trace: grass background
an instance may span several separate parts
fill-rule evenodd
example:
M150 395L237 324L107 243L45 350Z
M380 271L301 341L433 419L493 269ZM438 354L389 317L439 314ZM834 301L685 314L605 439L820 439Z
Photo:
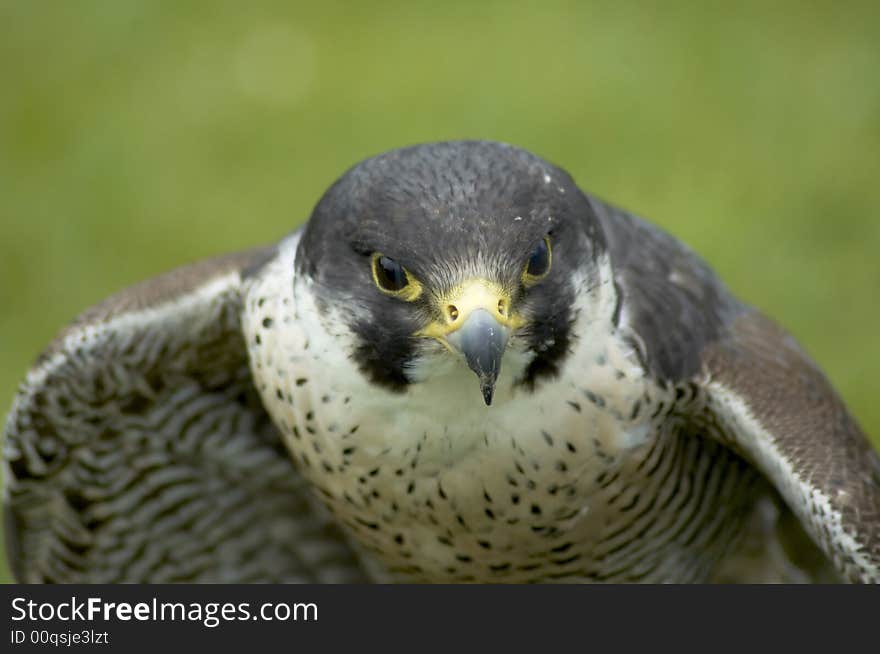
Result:
M138 280L195 259L273 241L306 218L322 191L349 165L371 154L418 141L485 137L522 145L567 168L583 187L654 220L701 252L738 294L787 325L822 365L876 444L880 431L878 322L880 318L880 216L877 209L880 181L880 4L873 2L539 2L363 2L277 3L137 1L54 3L0 0L0 401L5 409L30 362L58 329L85 307Z

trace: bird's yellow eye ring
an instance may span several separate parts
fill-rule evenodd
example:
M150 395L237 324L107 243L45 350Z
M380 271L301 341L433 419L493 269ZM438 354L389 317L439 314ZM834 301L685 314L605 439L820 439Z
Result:
M417 299L421 295L422 286L405 268L393 259L380 253L374 253L371 258L372 273L375 284L383 293L409 301Z
M524 284L529 285L536 283L545 277L549 273L552 262L552 251L549 236L545 236L531 253L522 273L522 280Z

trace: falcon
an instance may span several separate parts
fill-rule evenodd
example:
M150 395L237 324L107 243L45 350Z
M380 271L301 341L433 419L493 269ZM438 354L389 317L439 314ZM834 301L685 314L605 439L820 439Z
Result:
M123 291L85 312L45 349L20 387L5 425L5 527L11 569L21 582L877 582L880 578L880 460L824 374L788 333L731 294L699 257L659 228L581 191L565 171L522 149L492 142L468 141L418 145L381 154L351 167L320 199L306 225L272 246L195 263Z

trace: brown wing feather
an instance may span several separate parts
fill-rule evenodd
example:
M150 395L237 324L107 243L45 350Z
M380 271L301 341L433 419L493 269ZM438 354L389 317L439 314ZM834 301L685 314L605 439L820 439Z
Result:
M653 225L591 197L607 239L622 305L623 319L645 344L644 362L648 373L666 384L695 380L708 391L710 415L694 415L698 428L722 440L756 466L771 481L809 533L845 578L880 582L880 462L878 456L820 369L786 332L753 309L737 300L703 261L683 244Z
M727 336L709 345L703 354L714 413L725 428L725 435L768 477L841 574L854 581L880 582L880 459L824 375L789 334L757 312L744 313L729 325Z
M6 423L6 532L10 562L16 578L24 582L307 581L351 581L364 579L359 565L333 524L314 511L305 484L294 468L251 384L239 323L241 272L273 255L272 247L199 262L133 287L86 311L45 350L23 383Z

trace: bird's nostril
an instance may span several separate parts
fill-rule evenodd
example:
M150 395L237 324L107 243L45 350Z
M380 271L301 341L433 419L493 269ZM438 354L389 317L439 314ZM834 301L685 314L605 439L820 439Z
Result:
M447 305L447 312L449 319L453 322L457 319L459 315L459 311L455 305Z

